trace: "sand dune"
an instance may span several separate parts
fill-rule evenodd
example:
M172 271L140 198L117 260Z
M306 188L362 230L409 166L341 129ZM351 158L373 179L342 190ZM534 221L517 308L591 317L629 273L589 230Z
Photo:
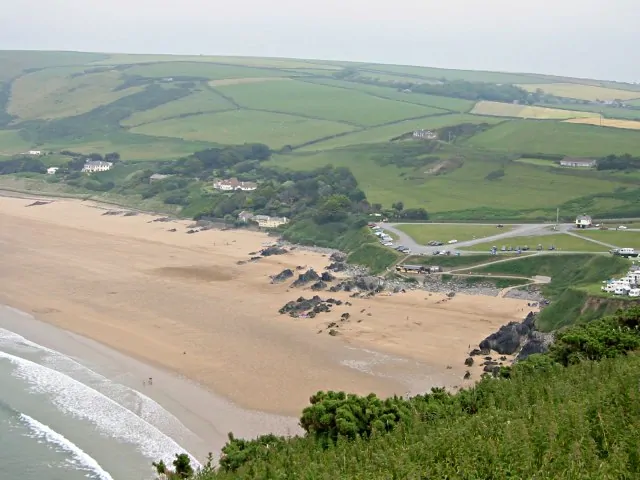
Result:
M321 388L387 395L427 389L433 385L462 385L463 363L469 344L476 344L503 323L525 316L526 301L458 295L452 299L422 291L364 299L349 299L345 292L330 295L351 302L311 319L295 319L277 312L283 304L302 295L309 297L313 292L290 288L288 284L271 285L269 277L288 267L305 266L322 270L328 263L328 257L301 249L249 263L250 254L275 239L259 232L212 230L186 235L188 222L154 222L150 215L106 216L104 207L71 200L58 200L46 205L26 207L32 200L0 197L0 302L30 313L44 321L85 336L148 363L181 374L232 400L240 406L296 416L307 403L310 395ZM347 311L351 316L335 338L327 334L327 325Z

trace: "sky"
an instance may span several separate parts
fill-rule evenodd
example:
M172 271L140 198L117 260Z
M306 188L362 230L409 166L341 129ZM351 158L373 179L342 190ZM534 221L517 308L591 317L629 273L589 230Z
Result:
M623 81L640 82L640 27L640 0L324 0L312 2L308 0L47 0L6 0L0 9L0 49L30 49L110 52L264 56L307 58L418 65L451 68L541 73Z

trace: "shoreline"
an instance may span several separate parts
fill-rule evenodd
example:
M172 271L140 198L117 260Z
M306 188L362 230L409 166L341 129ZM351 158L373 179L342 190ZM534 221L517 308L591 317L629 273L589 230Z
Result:
M451 388L473 384L463 380L468 349L511 320L521 321L526 314L524 300L463 295L447 298L444 294L419 291L352 299L348 292L314 292L307 287L295 288L285 283L272 285L270 277L288 268L298 273L302 267L322 272L330 260L327 253L301 248L249 262L250 256L276 240L261 232L227 230L207 230L188 235L190 221L174 219L159 221L160 214L107 215L114 207L94 202L66 199L27 208L35 198L2 197L0 191L0 251L4 256L0 269L0 303L16 307L41 321L97 342L147 366L186 378L239 408L298 419L310 396L320 390L341 390L359 394L377 393L380 397L421 393L435 386ZM277 313L284 304L300 296L307 298L316 295L338 299L343 304L313 318L299 319ZM338 336L328 335L329 325L340 321L347 312L351 320L340 324ZM230 429L240 437L242 421Z
M227 442L227 433L232 432L239 437L249 438L268 433L290 436L301 433L297 418L277 415L244 409L190 380L158 367L146 364L90 339L39 320L26 313L6 305L0 305L0 327L21 336L30 341L60 353L114 382L135 390L155 401L167 412L179 420L194 436L175 440L186 450L203 463L210 451L217 457L222 446ZM153 385L142 386L142 382L153 377Z

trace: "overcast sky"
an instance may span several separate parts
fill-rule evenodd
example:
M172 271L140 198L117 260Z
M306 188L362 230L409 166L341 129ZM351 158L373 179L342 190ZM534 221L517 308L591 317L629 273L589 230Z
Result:
M0 49L35 49L115 52L271 56L332 59L476 69L532 72L640 82L640 0L317 0L38 0L4 0L0 9Z

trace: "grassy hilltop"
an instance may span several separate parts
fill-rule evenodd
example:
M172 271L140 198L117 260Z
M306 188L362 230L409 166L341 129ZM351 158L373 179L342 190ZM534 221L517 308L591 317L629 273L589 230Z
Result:
M263 142L274 152L269 165L296 170L310 170L330 164L350 168L369 201L387 207L400 200L409 208L425 208L435 219L550 218L558 206L567 216L587 210L593 215L610 216L639 213L635 193L640 174L635 168L603 171L557 168L556 162L565 155L599 158L612 154L640 155L640 89L638 85L542 75L454 70L420 67L300 59L0 51L0 160L31 149L55 152L66 150L88 154L118 152L123 163L113 182L146 168L142 162L172 161L210 147ZM440 140L436 148L424 149L425 142L406 139L416 128L437 130ZM45 161L56 166L65 160L51 154Z

